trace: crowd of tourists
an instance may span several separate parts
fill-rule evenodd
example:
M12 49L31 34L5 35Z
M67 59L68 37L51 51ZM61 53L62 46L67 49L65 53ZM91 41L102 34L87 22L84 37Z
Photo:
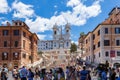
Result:
M74 66L67 66L65 70L62 69L64 68L58 67L52 68L48 70L44 68L43 69L37 68L39 67L33 68L28 68L28 69L24 66L21 68L14 67L14 69L12 71L12 76L14 79L15 80L91 80L90 73L89 75L90 71L86 70L85 66L83 67L83 71L81 67L77 67L77 68ZM1 72L0 80L7 80L9 76L7 76L8 72L8 69L7 68L3 68Z
M39 69L41 68L35 67L37 68L30 67L32 68L28 68L24 66L20 68L16 67L14 67L13 71L12 69L12 74L13 80L92 80L94 79L91 77L96 76L97 78L93 80L96 80L120 80L120 76L119 78L120 73L119 68L109 68L103 67L99 68L95 68L91 69L93 68L86 66L66 66L66 69L64 69L61 67L57 67L51 68L48 70L45 68ZM0 80L8 80L8 77L10 76L7 75L9 71L8 70L6 67L3 67L3 68L0 75ZM12 80L11 78L10 80Z

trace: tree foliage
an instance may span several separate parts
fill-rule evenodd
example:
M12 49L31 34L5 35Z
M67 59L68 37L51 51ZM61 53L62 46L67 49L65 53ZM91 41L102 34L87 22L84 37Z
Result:
M83 33L82 31L80 34L81 37L85 35L84 31Z
M41 51L38 52L39 56L40 55L44 53Z
M70 52L73 53L77 51L77 45L75 43L71 43Z

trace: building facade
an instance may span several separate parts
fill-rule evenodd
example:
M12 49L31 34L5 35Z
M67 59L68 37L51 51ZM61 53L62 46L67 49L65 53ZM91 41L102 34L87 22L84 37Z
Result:
M71 41L70 34L70 25L67 23L64 28L65 29L62 29L63 27L56 26L58 25L56 23L53 27L53 40L46 40L44 41L40 40L38 46L39 46L38 50L43 52L43 55L46 56L44 61L46 61L43 63L49 64L45 62L48 62L52 64L48 66L51 67L59 66L62 67L65 69L65 66L69 64L70 54Z
M18 66L19 67L24 65L25 66L26 66L31 63L32 63L37 60L37 55L38 47L37 42L38 44L38 38L36 34L35 33L31 33L29 30L29 27L23 22L18 20L16 21L12 21L12 23L7 22L7 24L5 25L0 26L0 45L1 43L0 48L0 66L6 66L10 68L10 69L14 67L14 66Z
M71 45L70 32L70 25L67 23L65 26L65 32L64 33L66 34L63 34L62 30L63 32L62 27L57 26L57 25L56 23L53 27L53 40L40 40L38 46L39 46L38 50L41 51L50 50L64 48L65 49L69 49Z
M111 66L116 63L120 63L120 8L118 7L114 8L113 9L109 14L109 17L101 23L91 32L87 34L84 40L85 48L85 52L83 56L85 55L87 61L98 63L105 63L107 60L110 64L110 66Z

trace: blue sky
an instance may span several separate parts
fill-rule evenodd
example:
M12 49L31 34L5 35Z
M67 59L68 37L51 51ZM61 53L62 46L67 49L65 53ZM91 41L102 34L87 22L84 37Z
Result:
M107 18L109 13L113 8L117 6L120 7L120 0L0 0L0 24L4 24L4 26L7 21L11 22L13 20L20 20L24 21L30 28L30 31L35 32L41 40L51 40L52 38L52 28L55 23L57 23L58 26L64 26L67 22L70 23L71 27L71 38L73 42L77 43L80 33L80 32L84 32L87 34L88 32L93 30L96 26Z

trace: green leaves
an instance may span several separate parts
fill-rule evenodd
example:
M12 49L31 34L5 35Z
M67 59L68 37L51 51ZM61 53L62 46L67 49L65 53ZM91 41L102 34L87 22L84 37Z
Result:
M77 45L75 43L71 43L70 52L73 53L77 51Z

